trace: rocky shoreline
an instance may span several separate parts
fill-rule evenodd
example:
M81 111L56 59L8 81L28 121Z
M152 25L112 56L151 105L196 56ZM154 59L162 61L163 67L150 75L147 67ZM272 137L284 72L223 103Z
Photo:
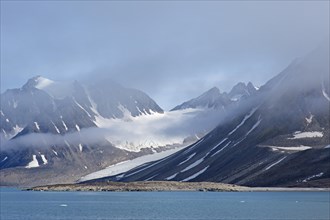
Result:
M330 188L300 188L270 187L247 187L229 184L209 182L185 182L163 181L145 181L141 182L99 182L93 183L71 184L63 184L40 186L29 188L24 190L33 191L99 191L110 191L119 192L142 191L146 192L151 191L199 191L222 192L255 192L272 191L276 192L285 191L330 191Z

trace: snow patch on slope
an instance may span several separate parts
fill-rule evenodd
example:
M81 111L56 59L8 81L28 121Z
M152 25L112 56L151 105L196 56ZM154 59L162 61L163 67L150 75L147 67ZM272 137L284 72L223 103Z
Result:
M269 166L265 168L265 170L269 170L269 169L278 164L286 158L288 156L286 156L282 158Z
M42 154L40 155L42 159L44 165L48 163L48 161L45 156L45 155Z
M258 120L253 126L246 134L245 137L247 137L254 129L258 127L262 119L260 119L260 115Z
M7 160L8 159L7 155L4 159L2 159L0 163L1 163Z
M66 131L68 131L68 128L64 121L62 119L62 123Z
M208 165L207 167L206 167L193 175L189 177L182 180L182 182L185 182L193 179L197 177L206 171L209 167Z
M33 154L33 158L32 161L28 163L28 165L24 168L32 168L39 167L39 165L38 161L35 154L34 156Z
M241 127L246 121L247 120L254 114L258 107L257 107L253 109L252 109L250 113L244 117L244 118L239 125L228 134L229 135L233 134L233 133Z
M81 109L91 118L91 116L88 111L79 104L75 99L74 97L74 101L77 106Z
M190 159L196 155L196 153L194 153L191 155L185 160L178 164L178 166L183 164L190 160Z
M307 116L305 119L308 125L312 122L314 116L312 115L310 115L308 119Z
M36 122L34 122L35 126L37 129L38 130L40 130L39 124Z
M287 138L290 139L294 139L309 138L314 138L319 137L317 138L323 137L323 133L318 131L308 132L302 132L298 131L297 133L296 131L294 135L293 136L295 137L291 138Z
M172 175L164 179L169 180L170 180L174 179L177 175L179 173L176 173Z
M15 136L23 130L23 127L19 127L17 124L13 129L14 133L13 132L12 136Z
M302 182L307 182L312 179L318 178L323 176L324 173L322 171L321 173L310 176L304 179Z
M302 146L290 147L285 147L271 146L273 150L280 150L295 151L304 151L312 148L308 146L306 146L300 145Z
M330 102L330 98L328 94L327 94L325 90L324 83L322 83L322 93L325 98Z
M53 125L57 133L60 134L60 132L56 125L55 125L53 121L50 122L53 124Z
M129 160L118 163L110 166L104 169L87 175L81 178L79 181L80 182L104 177L116 175L121 173L126 172L143 164L162 159L170 155L175 153L180 150L181 150L186 147L180 147L173 149L160 152L161 153L156 153L139 157L132 160Z
M185 172L197 166L204 161L204 158L202 158L198 160L193 163L185 168L186 169L184 169L180 172Z
M212 157L217 154L224 150L226 148L230 145L231 141L229 141L226 145L211 155L211 157Z

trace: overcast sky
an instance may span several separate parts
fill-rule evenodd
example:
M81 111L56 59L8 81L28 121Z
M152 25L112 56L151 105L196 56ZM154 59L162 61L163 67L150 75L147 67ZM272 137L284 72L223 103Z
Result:
M40 75L57 81L70 80L89 81L93 78L109 76L125 86L141 89L151 96L163 109L169 109L180 103L198 95L215 85L222 91L228 91L235 84L240 81L246 82L250 81L259 86L281 71L295 58L307 53L329 37L329 1L271 1L267 2L255 1L208 1L182 1L178 2L166 1L157 2L109 1L59 1L1 1L1 93L7 89L21 87L31 76Z

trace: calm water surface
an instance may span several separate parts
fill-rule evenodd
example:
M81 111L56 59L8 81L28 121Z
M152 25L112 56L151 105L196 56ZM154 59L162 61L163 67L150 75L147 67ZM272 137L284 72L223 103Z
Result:
M73 220L90 219L207 219L248 219L259 220L294 219L309 220L313 219L326 220L330 219L330 192L324 192L225 192L221 193L217 192L34 192L20 191L16 189L0 188L1 208L1 220L10 220L14 219L25 220L40 220L67 219Z

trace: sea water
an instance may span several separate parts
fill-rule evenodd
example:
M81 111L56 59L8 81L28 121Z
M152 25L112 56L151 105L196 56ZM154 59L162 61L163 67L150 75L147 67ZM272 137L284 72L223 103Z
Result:
M229 220L236 219L271 220L280 219L291 220L295 219L308 220L314 219L323 220L328 220L330 217L330 192L44 192L22 191L16 189L0 188L1 215L0 220L39 220L68 219L72 220L93 219L184 219L224 219Z

